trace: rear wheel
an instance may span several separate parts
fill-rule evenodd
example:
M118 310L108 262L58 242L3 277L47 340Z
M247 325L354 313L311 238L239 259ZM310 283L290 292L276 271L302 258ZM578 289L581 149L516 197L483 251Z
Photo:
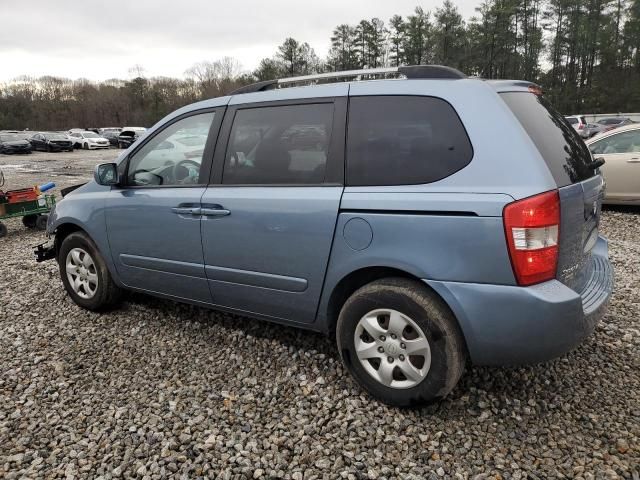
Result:
M376 398L395 406L413 406L439 400L445 396L454 388L463 372L466 358L466 351L463 338L455 318L444 302L425 286L418 282L402 278L389 278L373 282L357 290L345 303L339 315L336 334L338 347L345 365L360 385Z
M103 258L90 238L84 232L74 232L64 239L58 253L58 261L61 277L66 290L74 302L81 307L95 311L106 309L116 304L121 296L121 291L114 282Z
M38 218L38 215L34 214L29 214L31 215L26 215L22 218L22 222L25 227L30 228L35 228L36 226L36 222Z
M36 217L34 226L39 230L43 230L42 231L46 230L48 219L48 215L44 214L43 215L39 215Z
M8 231L6 225L0 222L0 238L4 237L7 235Z

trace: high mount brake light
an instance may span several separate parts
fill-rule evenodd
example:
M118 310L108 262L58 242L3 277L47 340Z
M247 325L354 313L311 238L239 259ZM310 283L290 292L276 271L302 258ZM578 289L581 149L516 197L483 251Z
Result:
M558 248L560 217L560 206L559 195L557 191L550 191L508 204L504 209L503 216L506 238L513 270L518 284L523 286L543 282L555 278L558 260Z

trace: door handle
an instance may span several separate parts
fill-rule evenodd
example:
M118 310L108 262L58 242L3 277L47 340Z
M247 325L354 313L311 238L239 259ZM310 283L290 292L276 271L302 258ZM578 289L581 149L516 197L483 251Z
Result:
M171 212L181 215L200 215L201 213L201 208L199 207L173 207Z
M229 210L222 208L202 208L200 213L204 216L225 216L230 215L231 212Z

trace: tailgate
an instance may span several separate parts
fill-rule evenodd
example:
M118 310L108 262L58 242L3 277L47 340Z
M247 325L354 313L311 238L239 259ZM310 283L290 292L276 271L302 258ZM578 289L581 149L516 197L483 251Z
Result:
M593 263L591 258L592 252L598 238L598 228L604 191L604 183L601 175L597 175L587 180L560 188L559 192L561 208L560 217L559 242L559 251L557 275L557 279L578 293L583 291L592 273Z

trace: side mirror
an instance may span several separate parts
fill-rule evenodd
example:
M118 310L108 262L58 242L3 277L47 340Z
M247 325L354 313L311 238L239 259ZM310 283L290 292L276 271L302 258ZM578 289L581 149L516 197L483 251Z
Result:
M117 163L104 163L96 166L94 173L94 178L96 182L100 185L109 186L118 185L118 178Z

